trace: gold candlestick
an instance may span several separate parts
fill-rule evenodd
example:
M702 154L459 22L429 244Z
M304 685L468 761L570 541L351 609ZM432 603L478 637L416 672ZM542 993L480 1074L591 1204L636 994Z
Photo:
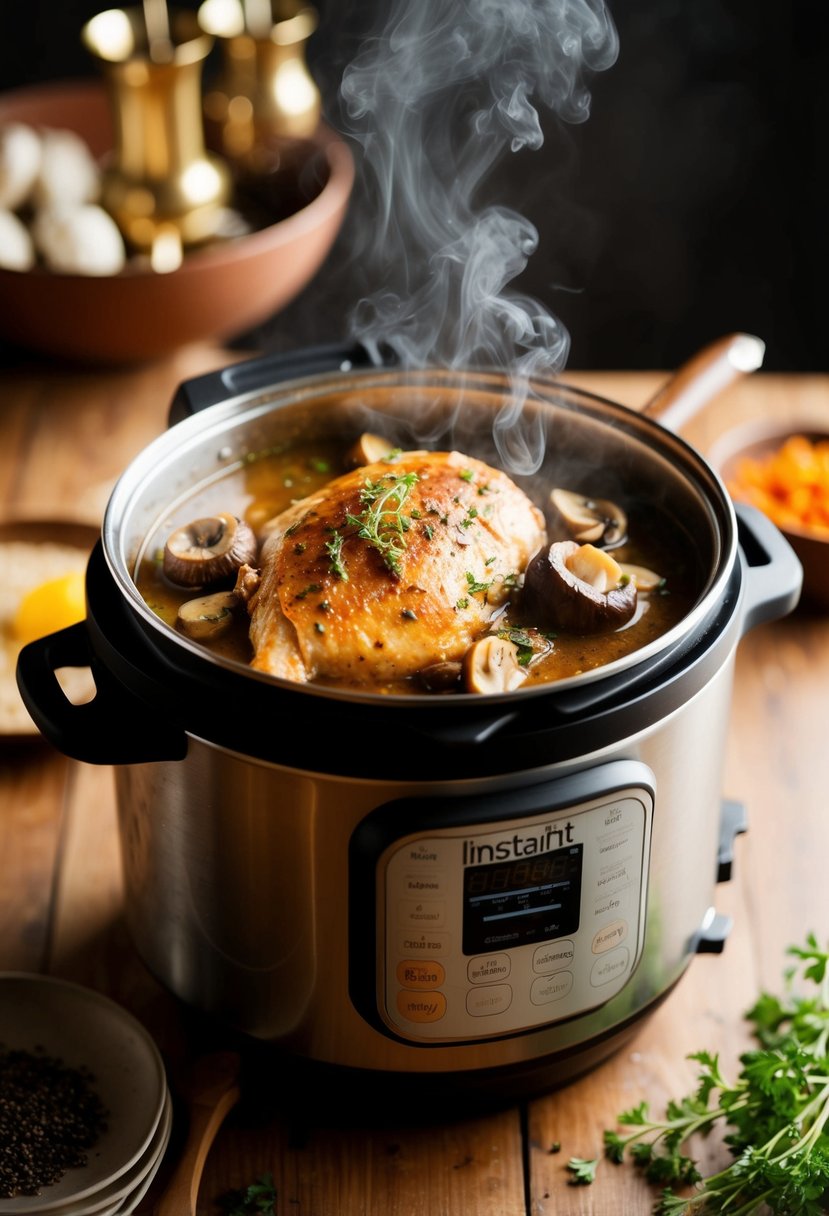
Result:
M179 12L170 13L169 39L151 38L142 8L108 10L92 18L81 31L85 45L101 64L110 90L115 128L115 147L112 161L104 172L101 202L117 222L127 241L136 249L150 253L157 270L173 270L180 260L182 248L203 242L215 234L223 207L230 195L230 175L222 159L205 151L201 96L201 67L213 40L200 28L194 14Z
M267 165L277 141L288 139L304 139L312 136L320 123L320 95L305 62L305 45L317 26L317 11L295 0L205 0L197 12L201 28L220 42L223 54L223 72L204 100L205 115L216 144L229 157L244 164L248 170Z

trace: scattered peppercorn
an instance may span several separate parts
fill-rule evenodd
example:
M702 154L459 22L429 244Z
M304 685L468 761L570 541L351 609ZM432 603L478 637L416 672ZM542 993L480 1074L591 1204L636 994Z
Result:
M88 1069L67 1067L61 1060L48 1055L39 1048L32 1052L0 1047L0 1198L40 1194L40 1188L57 1183L68 1169L82 1167L88 1163L87 1152L106 1129L106 1111L90 1083L95 1080Z

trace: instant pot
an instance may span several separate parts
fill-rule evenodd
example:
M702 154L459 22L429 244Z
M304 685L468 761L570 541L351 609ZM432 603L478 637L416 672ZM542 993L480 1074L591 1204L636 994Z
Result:
M18 664L20 689L38 727L59 749L82 761L115 765L128 925L146 965L183 1001L300 1060L414 1085L521 1092L563 1082L615 1050L677 982L697 951L721 949L727 926L716 910L716 883L728 875L733 835L744 827L741 807L720 797L736 646L749 628L787 613L799 597L801 568L782 536L759 512L734 507L716 474L693 448L653 419L549 378L530 383L523 417L546 444L539 470L514 479L542 504L553 486L600 486L603 497L646 497L674 529L678 550L700 570L696 601L679 625L631 655L575 677L503 694L385 695L282 681L208 652L163 623L143 601L133 580L137 562L160 524L176 519L194 493L253 455L299 435L341 436L344 444L364 430L379 430L398 446L452 447L497 464L492 425L512 398L509 378L497 372L373 368L364 349L332 349L242 363L182 385L172 406L172 426L137 457L115 486L87 575L87 620L25 647ZM98 694L85 706L68 703L54 673L64 665L91 666Z

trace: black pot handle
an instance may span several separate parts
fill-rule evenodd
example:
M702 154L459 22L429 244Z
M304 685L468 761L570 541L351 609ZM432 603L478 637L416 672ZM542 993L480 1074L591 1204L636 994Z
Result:
M160 720L158 714L111 677L94 659L85 622L80 622L28 644L20 652L17 667L17 682L24 704L41 733L59 750L74 759L94 764L127 764L184 758L187 751L187 738L183 730ZM89 703L75 705L66 698L55 673L60 667L91 667L97 693Z
M746 574L742 634L746 633L756 625L781 618L793 610L799 601L802 584L802 566L788 542L770 519L755 507L740 503L735 505L738 524L738 533Z
M187 380L178 386L170 408L169 425L174 424L213 405L242 394L262 390L280 382L337 370L346 372L354 368L377 366L377 361L363 345L342 343L287 352L273 353L240 362L224 369ZM390 365L393 360L390 352L382 352L383 365Z

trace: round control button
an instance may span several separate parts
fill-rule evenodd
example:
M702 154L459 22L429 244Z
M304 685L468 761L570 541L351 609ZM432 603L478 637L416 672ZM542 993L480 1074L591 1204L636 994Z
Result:
M469 982L477 984L486 984L505 979L510 973L511 967L511 961L508 953L500 953L492 955L483 955L470 959L467 970Z
M396 974L398 982L405 988L415 990L432 990L437 988L445 982L445 969L441 963L433 961L413 960L403 960L397 963Z
M572 940L565 939L545 944L537 948L533 955L533 969L536 973L547 974L571 965L574 957L574 944Z
M472 1016L476 1017L500 1014L508 1008L512 1000L512 990L509 985L503 984L501 985L489 985L470 990L467 994L466 1002L467 1012Z
M573 972L568 971L559 971L551 976L539 977L533 981L530 991L530 998L533 1004L538 1005L547 1004L559 1000L568 995L573 986L574 980Z
M628 930L628 925L625 920L619 919L603 927L595 933L592 944L592 953L597 954L602 953L618 945L627 938Z
M429 1023L438 1021L445 1016L447 1005L446 998L442 992L427 992L423 993L406 990L400 990L397 995L397 1008L399 1013L410 1022L419 1023Z
M397 953L401 955L432 958L439 956L447 956L450 952L450 935L444 932L427 932L421 933L416 930L412 931L403 930L398 934L397 943Z
M594 964L591 971L590 980L592 986L597 987L608 983L622 975L629 968L630 954L627 947L621 946L599 957Z

